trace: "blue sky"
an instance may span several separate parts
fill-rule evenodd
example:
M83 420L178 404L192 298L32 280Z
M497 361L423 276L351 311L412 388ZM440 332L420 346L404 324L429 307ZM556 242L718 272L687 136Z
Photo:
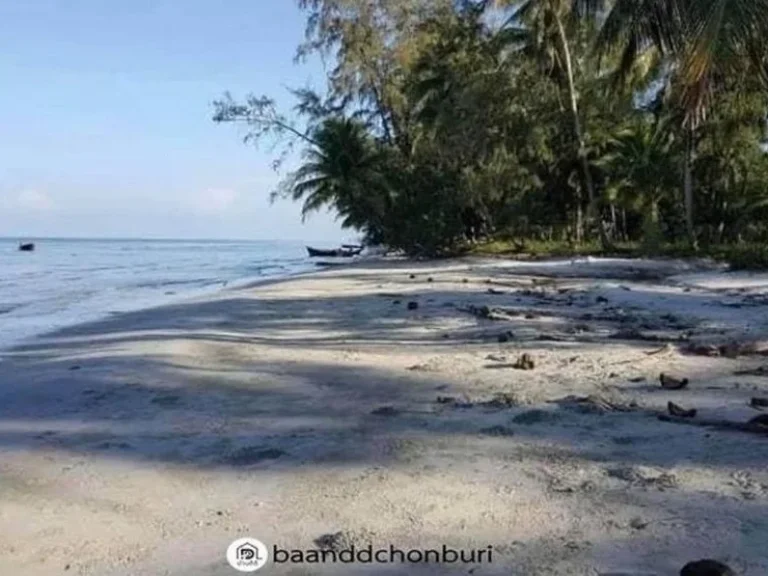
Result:
M244 145L237 127L212 123L210 102L228 90L238 97L250 92L271 95L288 108L292 103L285 86L321 85L324 73L319 63L293 65L294 50L303 37L304 18L292 0L131 0L123 3L99 0L0 0L0 236L38 236L344 239L352 234L340 231L331 214L315 214L302 226L298 206L284 201L271 206L267 196L279 178L270 167L274 153Z

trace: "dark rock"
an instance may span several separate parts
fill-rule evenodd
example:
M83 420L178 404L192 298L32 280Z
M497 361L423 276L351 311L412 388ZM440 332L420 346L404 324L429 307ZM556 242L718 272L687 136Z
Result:
M430 283L434 281L432 277L428 277L427 279L427 283L428 282Z
M760 409L768 407L768 398L758 397L753 397L750 401L750 406Z
M686 409L672 402L668 402L667 408L670 415L681 418L691 418L695 417L697 413L697 409Z
M416 278L415 274L410 274L409 277L410 279L414 279Z
M505 343L509 342L510 338L509 333L502 333L497 336L497 341L500 343Z
M736 576L736 573L728 566L718 561L709 559L690 562L683 567L680 572L680 576Z
M606 470L606 474L610 477L643 487L650 488L654 487L662 491L666 489L678 487L679 483L677 479L673 474L667 473L662 473L657 476L651 476L631 466L625 466Z
M638 377L633 377L629 379L629 382L634 383L638 383L646 381L646 377L642 376L636 376Z
M393 305L399 305L401 302L401 300L393 300Z
M453 404L457 402L457 401L456 397L450 396L438 396L436 400L437 403L442 404Z
M629 526L636 530L642 530L646 528L650 523L638 517L635 517L630 520Z
M69 370L72 371L80 370L81 368L82 367L78 365L74 365L69 367Z
M686 378L681 379L677 379L664 373L660 373L659 380L662 388L669 390L679 390L685 388L689 384L689 380Z
M392 406L382 406L371 411L371 415L384 416L395 416L399 414L399 410L398 410Z
M763 431L768 431L768 414L761 414L754 417L749 420L748 424L752 427L759 430Z
M475 315L481 318L489 318L491 315L491 309L486 305L475 308L476 307L470 307L470 310L474 312Z
M596 301L598 303L608 303L609 300L606 297L602 296L597 296Z
M407 309L411 311L419 308L419 306L418 302L414 301L410 301L407 305Z
M527 353L525 353L519 357L517 361L513 364L513 368L521 370L532 370L536 367L533 358Z

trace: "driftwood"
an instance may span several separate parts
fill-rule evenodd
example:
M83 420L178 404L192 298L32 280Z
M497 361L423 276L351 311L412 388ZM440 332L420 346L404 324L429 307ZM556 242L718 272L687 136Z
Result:
M609 399L599 395L580 396L570 395L559 399L548 401L548 403L554 403L563 406L573 406L577 407L584 412L631 412L639 410L637 405L632 402L627 403L623 401Z
M768 414L763 414L754 418L747 422L736 422L731 420L713 419L704 419L691 416L691 412L695 413L695 410L690 410L687 416L676 416L654 410L644 410L632 402L628 403L612 401L598 395L582 396L571 395L557 400L551 400L547 403L554 403L567 406L568 405L580 407L584 412L637 412L646 414L650 416L654 416L661 421L723 430L753 433L768 436Z
M684 418L661 413L657 414L657 418L662 421L683 424L726 430L747 432L768 435L768 426L764 426L751 422L736 422L728 420L716 419Z
M768 345L765 341L753 340L737 341L739 340L730 340L730 341L719 343L694 343L682 348L682 352L694 355L716 357L720 356L734 359L741 356L760 355L764 356L768 354Z
M647 356L651 356L663 353L673 352L675 349L673 345L668 343L660 348L649 351L645 353ZM629 363L634 362L633 360L626 362Z
M499 308L492 308L486 305L480 306L479 307L471 305L461 310L482 319L500 321L507 321L512 319L519 315L519 313Z
M763 365L753 369L741 370L735 371L733 375L742 375L761 376L768 377L768 366Z

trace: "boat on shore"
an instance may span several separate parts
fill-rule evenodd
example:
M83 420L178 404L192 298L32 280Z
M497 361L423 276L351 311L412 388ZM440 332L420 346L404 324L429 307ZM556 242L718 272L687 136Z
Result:
M307 246L306 248L309 255L309 257L352 257L360 254L363 248L362 246L352 245L342 245L342 247L337 249L319 249Z
M20 243L18 249L20 251L30 252L34 251L35 247L34 243L29 242L27 243Z

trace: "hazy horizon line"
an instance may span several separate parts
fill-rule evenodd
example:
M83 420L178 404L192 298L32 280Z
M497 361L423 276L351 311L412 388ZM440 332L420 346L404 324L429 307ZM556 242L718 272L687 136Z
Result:
M0 235L0 241L47 241L66 240L95 241L172 241L231 242L294 242L299 243L303 242L336 243L342 242L344 240L337 240L297 238L241 238L205 237L155 237L149 236L145 237L137 236L19 236L10 236Z

